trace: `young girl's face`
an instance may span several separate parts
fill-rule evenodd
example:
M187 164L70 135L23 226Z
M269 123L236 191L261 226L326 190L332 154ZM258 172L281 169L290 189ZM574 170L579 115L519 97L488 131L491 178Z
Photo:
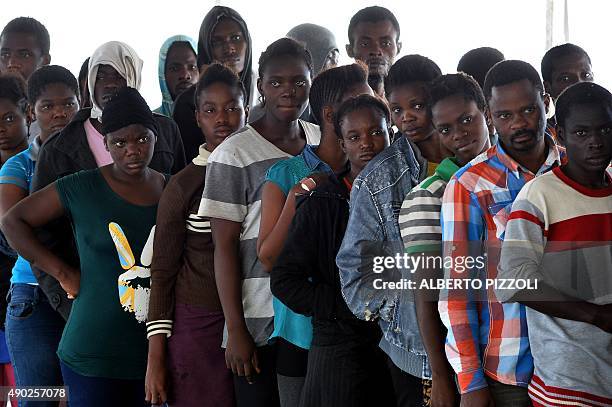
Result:
M267 114L271 114L278 120L284 122L289 122L297 120L307 107L308 101L308 97L311 84L311 72L303 58L291 56L280 56L269 61L258 83L259 91L265 99L265 107Z
M53 83L46 86L37 99L34 104L34 117L42 131L40 135L42 141L45 141L47 137L62 130L70 121L79 109L79 104L76 93L66 85L62 83Z
M340 141L342 149L346 153L352 169L358 169L360 172L367 164L372 159L386 147L389 145L389 137L387 121L377 109L365 107L351 112L342 117L341 126L342 137Z
M440 140L442 145L456 156L462 164L466 164L483 151L489 147L489 134L485 116L483 112L479 110L477 104L472 100L467 100L461 95L454 95L445 98L437 102L432 108L432 117L435 127L440 135Z
M206 141L208 149L211 150L215 148L230 135L245 125L245 119L244 96L239 88L229 86L221 82L217 82L212 84L200 92L199 99L199 104L196 111L196 119Z
M418 143L426 140L432 136L434 130L428 113L426 89L424 83L416 82L395 87L388 96L391 113L392 121L402 133L415 143Z
M0 98L0 150L11 150L16 148L26 140L28 135L28 128L25 113L13 101L4 98Z

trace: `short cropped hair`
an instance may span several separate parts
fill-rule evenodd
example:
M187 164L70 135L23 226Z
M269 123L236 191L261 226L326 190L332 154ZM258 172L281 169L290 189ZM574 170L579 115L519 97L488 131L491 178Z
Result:
M438 77L442 74L440 68L435 62L428 58L420 55L415 54L405 56L396 61L391 67L385 79L385 92L387 96L392 93L395 88L404 85L414 82L423 82L427 83Z
M359 84L367 84L367 69L363 63L355 63L348 65L342 66L329 69L322 72L313 80L309 95L309 103L311 107L311 111L317 123L321 124L323 120L323 107L339 103L348 89Z
M544 86L536 69L528 63L520 60L504 60L494 65L489 71L486 76L483 91L486 100L489 101L492 94L492 88L506 85L523 80L527 80L537 89L542 93L544 90Z
M215 83L222 83L232 88L234 88L240 91L243 97L244 104L246 105L247 101L247 93L239 77L229 68L224 65L217 63L213 63L207 68L198 81L196 85L195 97L196 107L197 111L199 108L200 96L203 91Z
M0 38L8 33L17 33L30 34L34 36L39 47L43 55L48 55L50 50L50 38L49 33L45 26L36 19L29 17L19 17L12 20L5 26L0 35Z
M366 108L375 110L385 119L387 124L390 124L390 114L389 109L386 104L379 98L364 94L349 99L343 102L335 114L334 121L334 127L338 138L342 138L341 127L342 122L345 116L355 111Z
M590 65L591 60L587 52L582 48L574 44L566 43L554 47L548 50L543 57L541 63L541 72L544 82L552 82L552 73L554 69L555 62L560 58L570 55L578 54L586 57Z
M557 124L561 127L565 127L565 122L571 111L577 105L591 104L598 105L612 110L612 95L608 90L601 86L591 82L581 82L573 85L567 88L561 93L556 102L556 115Z
M467 101L473 101L481 112L484 112L486 108L486 102L481 88L474 78L464 72L460 72L455 74L449 74L443 75L433 80L430 85L428 90L429 94L429 103L430 109L439 101L455 95L463 97Z
M494 48L488 47L480 47L469 51L461 57L457 67L457 71L466 73L474 78L482 88L484 84L485 77L490 68L497 63L505 59L505 58L502 52Z
M27 104L26 85L24 80L20 76L12 74L2 74L0 77L0 99L7 99L18 107L25 114L27 110Z
M48 65L40 68L33 72L28 80L27 87L27 95L28 101L32 107L44 91L47 86L51 84L60 83L65 85L74 92L78 100L79 96L79 89L77 80L69 70L59 65Z
M397 33L396 42L399 41L400 35L400 26L398 20L392 12L386 8L378 6L372 6L359 10L351 19L348 28L348 33L349 43L353 45L353 36L356 25L363 22L372 23L383 21L390 21L394 27Z
M312 73L313 67L312 62L312 58L308 50L300 43L292 39L284 37L277 40L270 44L260 56L259 61L258 73L260 78L263 78L263 73L271 60L279 57L290 56L303 59L310 72L310 76L312 77Z

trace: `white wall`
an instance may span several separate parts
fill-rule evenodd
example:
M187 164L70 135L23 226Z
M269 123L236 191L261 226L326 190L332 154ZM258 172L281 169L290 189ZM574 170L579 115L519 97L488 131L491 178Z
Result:
M440 0L419 1L401 0L355 0L351 1L311 0L304 2L273 0L226 0L219 3L235 8L247 20L254 43L255 66L260 53L269 43L282 36L292 27L303 22L311 22L326 26L334 32L341 49L341 62L350 62L343 48L347 38L347 27L351 16L362 7L375 4L386 6L397 15L401 26L402 54L419 53L429 57L438 63L444 72L453 72L461 55L470 49L481 46L492 46L498 48L509 58L527 60L539 70L540 60L545 51L545 34L546 0L470 0L466 1ZM144 61L143 78L141 91L153 109L161 102L157 78L158 51L161 44L168 37L175 34L187 34L196 39L201 21L208 9L219 2L208 0L187 0L168 2L152 2L121 0L107 0L100 2L61 0L50 2L46 0L1 0L0 28L16 16L32 16L44 23L51 34L52 63L64 65L76 75L82 62L101 43L111 40L120 40L131 44ZM612 10L612 2L592 0L569 0L570 41L582 46L591 54L596 81L612 89L612 54L609 50L607 26ZM555 14L555 43L563 42L561 16L563 1L557 0Z

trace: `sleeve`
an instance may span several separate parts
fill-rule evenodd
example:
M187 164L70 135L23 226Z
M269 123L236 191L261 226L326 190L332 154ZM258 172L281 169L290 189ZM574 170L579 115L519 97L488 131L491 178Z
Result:
M487 387L485 376L480 357L479 326L479 314L477 298L486 298L486 294L462 289L448 290L444 289L440 291L439 311L441 319L448 330L445 349L449 362L457 374L461 394ZM476 257L482 255L481 250L485 227L481 211L476 198L454 177L448 184L443 197L441 217L445 282L472 277L479 272L474 266L470 271L460 266L468 256Z
M289 192L294 185L293 178L285 161L288 160L282 160L275 164L267 171L265 179L266 182L271 182L277 185L281 190L285 196L288 196Z
M428 190L420 188L415 188L408 194L401 207L398 221L400 228L400 232L406 253L410 254L426 252L429 253L441 253L442 246L441 241L442 239L440 221L441 199Z
M10 184L15 185L29 192L29 187L26 176L26 163L24 162L25 158L22 153L18 155L10 158L0 169L0 184Z
M186 165L186 160L185 151L180 131L178 125L172 120L168 120L171 124L171 130L173 145L173 155L174 159L173 166L171 172L173 174L175 174L182 170Z
M297 209L286 239L286 243L271 272L271 289L274 296L295 312L308 316L312 315L316 289L311 278L315 273L317 266L317 260L321 254L317 251L319 238L324 227L320 223L318 203L318 198L307 197Z
M7 184L14 185L29 192L29 186L26 177L26 171L25 164L22 159L22 155L18 155L10 158L0 169L0 184ZM12 258L16 258L17 254L9 245L3 233L0 230L0 253L4 254Z
M398 300L398 293L387 290L374 289L374 281L381 278L385 281L398 281L399 277L391 274L398 270L385 269L379 272L380 260L389 257L394 257L403 250L401 241L395 242L385 242L382 221L369 190L363 182L355 182L351 191L350 212L347 228L336 261L339 271L342 294L348 307L355 316L363 320L373 320L379 317L386 321L391 321L394 307Z
M233 154L229 151L221 151L222 145L209 157L206 172L205 186L203 191L202 198L198 212L199 216L222 219L242 223L247 215L248 206L247 191L250 189L248 173L248 168L224 163L230 160L224 160L224 155ZM231 148L240 147L232 145Z
M59 135L57 134L45 142L40 148L31 187L31 191L32 193L37 191L56 181L60 176L55 167L53 156L58 153L53 147L53 139Z
M509 279L541 280L545 277L541 271L541 265L547 240L547 224L544 212L539 208L537 203L532 201L531 184L527 184L519 193L512 207L512 211L507 222L498 271L498 278ZM502 302L508 302L520 289L495 289L496 298Z
M71 204L76 201L78 202L77 191L76 185L78 181L79 173L75 173L61 178L55 181L55 186L61 203L69 218L71 215Z
M172 328L175 296L174 292L176 281L181 265L186 232L186 203L182 192L176 183L171 181L163 193L160 200L157 214L153 248L153 255L151 267L151 289L147 328L147 337L164 332L169 338L172 332Z
M48 247L70 264L79 268L79 260L70 224L65 218L53 222L37 230L37 237ZM31 193L38 191L58 180L61 175L55 164L60 153L53 147L53 140L62 133L57 133L45 142L40 149L31 186ZM66 298L65 292L56 279L40 270L33 265L32 270L42 290L48 298L51 305L66 321L70 312L72 301ZM64 206L67 212L69 210Z

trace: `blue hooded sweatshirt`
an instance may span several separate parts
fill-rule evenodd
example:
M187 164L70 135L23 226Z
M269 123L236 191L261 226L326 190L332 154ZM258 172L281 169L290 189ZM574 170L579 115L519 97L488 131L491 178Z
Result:
M167 39L163 44L160 50L159 55L158 75L160 87L162 95L162 105L158 108L154 110L155 113L159 113L172 118L172 115L174 104L168 87L166 82L165 73L165 68L168 51L175 42L185 42L189 44L197 57L197 46L193 39L184 35L176 35Z

